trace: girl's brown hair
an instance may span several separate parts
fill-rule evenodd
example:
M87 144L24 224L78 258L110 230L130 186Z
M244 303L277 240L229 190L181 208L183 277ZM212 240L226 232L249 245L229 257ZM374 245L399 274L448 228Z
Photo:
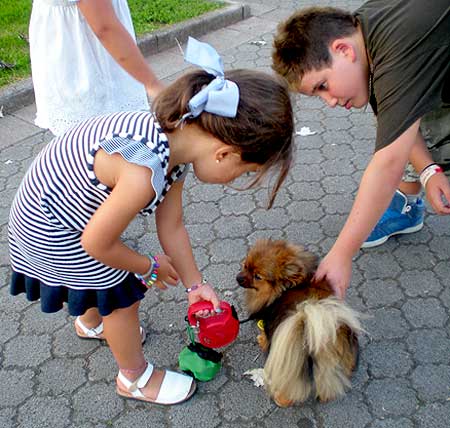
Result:
M236 148L244 162L255 163L263 166L252 181L249 187L256 185L268 171L275 168L279 170L278 178L272 188L269 200L269 209L272 205L275 197L291 166L293 154L293 136L294 124L292 107L286 83L281 78L257 71L247 70L233 70L225 73L225 78L235 82L239 88L239 102L236 117L230 118L204 112L195 118L189 118L185 122L194 123L204 131L227 144ZM166 133L173 132L178 125L182 115L188 112L188 101L204 87L208 85L215 77L203 70L197 70L183 75L158 95L153 104L153 109L160 125Z
M356 32L358 24L357 19L349 12L340 9L329 7L311 7L297 11L279 25L274 39L272 57L273 62L272 69L285 78L295 91L305 73L314 70L320 70L326 67L330 67L332 61L329 49L332 42L338 38L350 36Z

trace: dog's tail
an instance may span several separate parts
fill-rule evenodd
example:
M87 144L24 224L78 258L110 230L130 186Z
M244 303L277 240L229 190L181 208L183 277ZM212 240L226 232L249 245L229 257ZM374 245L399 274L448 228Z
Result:
M324 402L343 394L345 390L349 385L349 378L356 358L353 340L358 332L362 331L358 313L333 296L322 300L308 300L297 305L295 314L287 318L279 325L274 334L271 343L270 352L264 368L265 383L269 393L273 396L280 394L292 401L301 402L307 399L311 391L313 378L316 389L316 395Z

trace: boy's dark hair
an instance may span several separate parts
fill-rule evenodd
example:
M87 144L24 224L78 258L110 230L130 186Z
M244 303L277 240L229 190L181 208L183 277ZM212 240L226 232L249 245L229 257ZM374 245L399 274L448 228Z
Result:
M195 118L189 118L185 122L196 124L201 129L227 144L236 148L240 154L242 161L262 165L261 169L248 187L252 187L259 182L269 169L275 168L279 170L278 178L272 188L269 200L269 208L273 203L274 199L291 166L293 154L293 139L294 123L292 107L287 85L281 78L257 71L251 70L232 70L225 73L225 78L235 82L239 88L239 101L236 118L230 118L204 112ZM162 91L154 100L153 109L161 127L165 132L169 133L175 130L182 115L188 112L188 103L192 96L199 92L202 88L210 83L215 77L203 70L197 70L184 75Z
M312 7L298 10L285 21L279 24L276 35L274 39L272 57L273 63L272 68L287 80L290 85L295 89L305 74L312 70L320 70L331 65L332 60L330 54L329 47L334 40L354 34L357 29L358 23L355 17L349 12L340 9L329 7Z

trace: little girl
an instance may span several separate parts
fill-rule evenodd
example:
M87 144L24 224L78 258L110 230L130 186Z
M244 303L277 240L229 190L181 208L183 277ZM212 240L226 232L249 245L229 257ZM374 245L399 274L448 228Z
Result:
M153 97L162 89L162 85L148 65L136 44L135 35L127 0L33 0L33 4L29 27L30 55L37 111L35 122L38 127L49 129L55 135L59 136L71 127L88 118L102 114L128 110L149 109L147 93Z
M190 163L195 174L202 182L227 184L248 171L256 173L249 186L254 185L270 170L279 171L269 200L271 204L290 167L292 156L293 113L287 88L278 78L256 71L236 70L223 74L221 59L209 45L190 39L186 55L187 61L205 68L182 76L155 99L154 112L123 112L91 118L49 143L34 161L21 184L11 209L9 225L9 238L12 269L11 294L25 293L30 300L40 299L42 312L57 312L67 301L70 314L77 316L75 323L76 332L81 338L106 339L118 365L117 392L122 396L160 404L180 403L192 396L196 387L192 377L166 370L158 370L145 361L142 348L144 333L139 325L138 308L146 290L154 286L164 289L180 280L186 288L189 304L206 299L218 309L219 301L210 284L206 283L195 263L188 235L182 221L182 187ZM139 254L121 241L120 236L138 213L155 213L158 237L165 254Z

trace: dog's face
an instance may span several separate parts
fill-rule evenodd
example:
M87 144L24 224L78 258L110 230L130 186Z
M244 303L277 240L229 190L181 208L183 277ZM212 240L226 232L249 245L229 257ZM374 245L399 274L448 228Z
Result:
M242 269L236 277L238 284L246 289L246 297L248 310L252 314L269 305L279 297L284 290L299 284L310 278L317 266L317 258L302 247L294 245L285 241L281 240L274 241L270 240L258 240L255 244L249 251L242 265Z

